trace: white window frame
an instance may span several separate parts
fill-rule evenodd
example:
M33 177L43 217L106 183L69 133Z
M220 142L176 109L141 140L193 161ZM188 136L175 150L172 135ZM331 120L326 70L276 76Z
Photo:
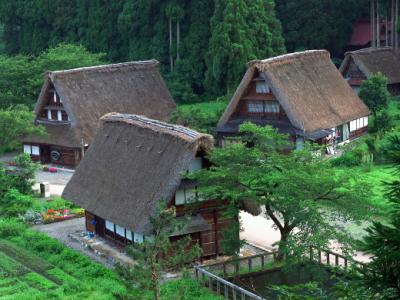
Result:
M127 229L126 230L126 239L130 241L133 241L133 237L132 239L133 234L132 231L131 231Z
M23 146L24 152L25 154L29 154L30 156L31 152L31 145L24 144Z
M121 226L115 224L115 233L120 236L125 238L125 228Z
M39 156L40 154L40 150L39 146L36 146L32 145L31 148L31 154L34 155Z
M267 113L279 113L280 107L279 108L279 103L275 101L266 101L264 105L264 112Z
M263 113L264 111L264 104L262 100L249 100L247 104L247 108L249 113Z
M133 234L134 238L134 243L142 244L144 241L144 237L143 235L138 233L135 233Z
M62 121L62 111L61 110L57 110L57 115L58 121Z
M47 116L48 120L52 120L52 111L53 110L49 109L47 111Z
M264 81L257 81L256 84L256 93L259 94L266 94L270 93L270 88L266 82Z
M112 222L107 220L105 222L105 228L110 231L114 232L114 225L116 225ZM110 229L111 228L113 229Z
M56 103L57 101L57 95L56 91L53 91L53 102Z
M368 120L369 122L368 117L364 117L364 127L367 127L368 125Z

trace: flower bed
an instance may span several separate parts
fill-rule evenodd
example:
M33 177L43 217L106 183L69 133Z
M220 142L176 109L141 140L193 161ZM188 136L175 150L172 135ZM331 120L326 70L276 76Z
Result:
M44 212L41 214L43 222L44 223L49 223L58 222L74 218L81 217L84 215L84 210L80 208L76 208L78 209L61 209L57 210L49 209Z

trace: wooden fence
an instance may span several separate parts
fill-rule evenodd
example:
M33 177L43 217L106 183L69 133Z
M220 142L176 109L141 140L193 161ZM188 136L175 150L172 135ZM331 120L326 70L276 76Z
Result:
M250 273L261 272L272 267L278 267L276 259L279 252L268 252L251 256L232 259L227 261L205 265L195 266L196 278L203 281L207 287L228 299L239 300L264 300L262 297L246 290L222 278L227 278ZM309 253L305 255L312 261L346 271L350 268L360 272L365 272L367 269L367 265L349 258L343 255L327 250L322 250L315 247L309 247Z

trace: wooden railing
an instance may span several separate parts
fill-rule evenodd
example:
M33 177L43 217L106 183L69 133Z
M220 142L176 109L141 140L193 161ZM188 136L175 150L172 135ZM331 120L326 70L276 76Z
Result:
M227 261L204 265L195 266L195 275L198 280L202 280L204 284L214 291L228 299L239 300L262 300L265 299L236 285L222 278L226 278L238 276L245 274L258 272L280 266L277 261L278 251L273 252L268 252L251 256L232 259ZM368 268L366 264L359 262L340 254L327 250L321 250L315 247L309 247L309 253L304 255L311 261L346 271L350 268L360 272L366 272Z
M367 264L360 262L329 250L322 250L311 246L310 248L309 257L311 261L315 261L323 265L331 266L335 267L342 268L346 270L350 267L360 272L366 272L368 267Z

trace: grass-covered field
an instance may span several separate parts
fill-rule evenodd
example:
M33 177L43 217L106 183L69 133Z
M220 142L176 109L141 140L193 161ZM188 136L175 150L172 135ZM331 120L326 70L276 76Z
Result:
M17 300L32 299L147 299L152 299L151 294L140 290L128 289L124 285L120 277L112 270L108 269L75 251L64 246L59 242L41 233L27 228L22 224L10 219L0 219L0 299L13 299ZM202 287L195 281L191 279L185 279L167 283L162 286L162 299L194 299L201 300L222 299L210 293L207 289Z

